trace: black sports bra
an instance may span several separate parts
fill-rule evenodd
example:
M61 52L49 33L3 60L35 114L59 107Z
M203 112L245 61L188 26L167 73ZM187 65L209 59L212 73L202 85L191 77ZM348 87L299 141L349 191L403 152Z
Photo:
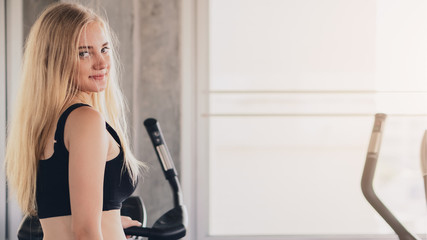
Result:
M54 152L52 156L45 160L40 160L37 173L36 198L38 216L40 219L59 216L71 215L69 188L69 182L68 178L69 174L69 153L66 148L64 142L64 129L66 120L69 114L75 109L82 106L90 106L86 104L80 103L71 106L63 112L58 121L55 136ZM133 186L129 173L123 165L124 157L120 140L117 134L111 126L106 121L106 128L120 146L120 152L118 156L113 159L106 162L104 177L103 196L103 211L116 209L120 209L123 201L131 195L134 191L136 186Z

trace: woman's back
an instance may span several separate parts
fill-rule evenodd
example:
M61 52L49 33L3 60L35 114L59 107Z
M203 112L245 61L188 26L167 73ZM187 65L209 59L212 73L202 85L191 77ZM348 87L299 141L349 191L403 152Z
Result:
M59 239L64 240L75 240L72 227L72 223L71 216L61 216L57 217L42 219L40 220L42 227L44 235L44 240L55 240ZM104 240L122 240L126 239L123 230L120 215L120 210L113 210L109 211L103 211L101 218L101 232Z
M78 148L80 143L87 141L79 135L73 135L72 133L79 132L88 123L83 119L92 118L99 118L99 113L84 104L73 104L65 110L58 121L57 127L49 132L53 133L46 144L44 155L44 160L40 160L37 181L37 192L36 196L38 207L38 212L44 233L45 239L73 239L73 230L71 212L72 206L70 193L72 190L68 185L72 186L73 182L68 180L69 176L78 175L81 169L87 168L90 164L91 158L86 158L86 164L80 160L80 165L74 164L75 168L72 168L73 164L73 157L69 158L73 153L72 145ZM108 149L104 163L104 176L102 192L103 196L101 220L101 232L105 239L124 239L124 234L121 226L120 213L121 202L129 196L134 190L131 180L125 169L122 173L123 159L120 140L118 136L115 132L108 124L104 125L105 136L98 139L93 139L92 141L104 143L102 149ZM82 201L87 201L83 204L90 204L91 196L79 195L77 202ZM78 188L74 190L78 195L82 185L77 183ZM91 176L84 176L86 183L91 181ZM85 146L80 146L81 150L86 153ZM92 134L88 132L88 137ZM100 188L95 186L95 190ZM84 154L81 157L85 158ZM101 172L95 169L94 171Z

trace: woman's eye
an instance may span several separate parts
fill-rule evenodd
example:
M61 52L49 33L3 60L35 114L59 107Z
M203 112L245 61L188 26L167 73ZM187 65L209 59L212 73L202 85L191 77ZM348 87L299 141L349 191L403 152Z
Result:
M105 47L101 49L101 52L104 53L108 53L110 49L107 47Z
M88 57L89 56L89 52L85 51L81 52L79 52L79 56L82 58Z

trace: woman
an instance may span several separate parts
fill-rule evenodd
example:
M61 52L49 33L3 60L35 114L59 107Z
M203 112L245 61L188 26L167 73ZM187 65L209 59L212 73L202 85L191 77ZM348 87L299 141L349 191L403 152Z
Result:
M118 85L114 46L109 28L104 20L89 9L77 4L60 3L48 7L34 24L26 43L23 66L22 84L9 133L6 154L6 169L8 181L15 191L20 206L25 214L38 215L44 232L44 239L98 239L111 240L126 239L122 228L140 224L127 218L120 218L121 202L133 193L136 185L140 164L129 150L123 109L124 101Z

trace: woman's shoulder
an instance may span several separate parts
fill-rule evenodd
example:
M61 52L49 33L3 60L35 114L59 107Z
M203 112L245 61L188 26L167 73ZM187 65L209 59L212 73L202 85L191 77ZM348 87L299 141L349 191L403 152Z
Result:
M90 106L85 105L77 108L72 111L69 115L67 119L67 121L72 122L77 122L75 123L83 122L88 123L86 124L101 122L105 122L104 118L101 113L97 111L97 110Z
M89 106L82 106L73 110L69 115L66 122L64 132L64 137L66 144L69 140L78 139L82 137L99 137L105 135L105 120L102 114L95 109Z

